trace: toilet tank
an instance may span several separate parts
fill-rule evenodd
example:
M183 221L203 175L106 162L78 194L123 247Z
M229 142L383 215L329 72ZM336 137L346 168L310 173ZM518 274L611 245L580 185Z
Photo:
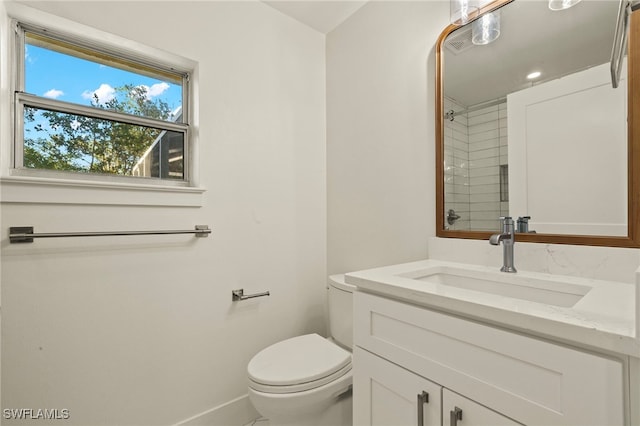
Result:
M329 275L328 285L329 328L330 336L339 344L349 350L352 350L353 342L353 293L355 286L346 283L344 274Z

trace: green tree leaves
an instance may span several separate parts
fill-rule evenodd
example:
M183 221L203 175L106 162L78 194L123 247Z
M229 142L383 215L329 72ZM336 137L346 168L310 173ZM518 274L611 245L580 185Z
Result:
M31 168L125 175L131 175L135 165L161 134L163 130L119 122L30 107L25 107L24 117L25 127L23 166ZM148 93L148 87L128 85L116 88L116 96L102 104L95 94L91 100L92 107L163 120L170 120L171 110L166 102L152 99Z

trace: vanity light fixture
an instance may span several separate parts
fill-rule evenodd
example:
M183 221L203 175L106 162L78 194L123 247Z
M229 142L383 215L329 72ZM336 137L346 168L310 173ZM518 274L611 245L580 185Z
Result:
M498 10L493 12L484 14L479 18L472 22L472 43L475 45L486 45L496 40L500 34L500 10Z
M536 79L541 76L541 72L539 71L535 71L530 73L525 77L529 80L533 80Z
M464 25L468 23L472 15L478 11L479 6L478 0L450 0L450 22L455 25Z
M549 0L548 7L553 11L558 11L567 9L575 5L581 1L582 0Z

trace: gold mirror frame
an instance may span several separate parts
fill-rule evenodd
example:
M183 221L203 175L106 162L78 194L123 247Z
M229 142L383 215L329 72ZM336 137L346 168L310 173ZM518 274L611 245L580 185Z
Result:
M516 233L516 241L526 242L621 247L640 247L640 159L638 153L640 153L640 11L631 14L628 41L627 65L628 69L628 145L627 153L628 175L628 224L626 237L552 234L532 234ZM443 48L446 37L460 26L450 25L439 36L436 46L436 165L436 236L446 238L483 239L488 240L493 232L481 231L462 231L446 230L444 223L444 115L443 76ZM504 6L514 0L497 0L477 11L477 16Z

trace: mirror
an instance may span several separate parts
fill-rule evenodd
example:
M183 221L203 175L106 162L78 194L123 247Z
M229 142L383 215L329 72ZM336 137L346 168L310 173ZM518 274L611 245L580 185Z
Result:
M521 231L515 238L520 241L639 247L636 232L638 177L633 173L637 147L634 137L634 116L633 77L638 55L634 49L638 39L639 13L632 13L627 54L618 89L611 85L610 58L620 3L604 0L583 1L568 10L550 11L546 1L499 1L486 5L479 13L500 13L500 37L487 45L472 44L472 24L445 28L437 44L437 99L436 108L437 236L484 239L499 230L501 216L521 217Z

